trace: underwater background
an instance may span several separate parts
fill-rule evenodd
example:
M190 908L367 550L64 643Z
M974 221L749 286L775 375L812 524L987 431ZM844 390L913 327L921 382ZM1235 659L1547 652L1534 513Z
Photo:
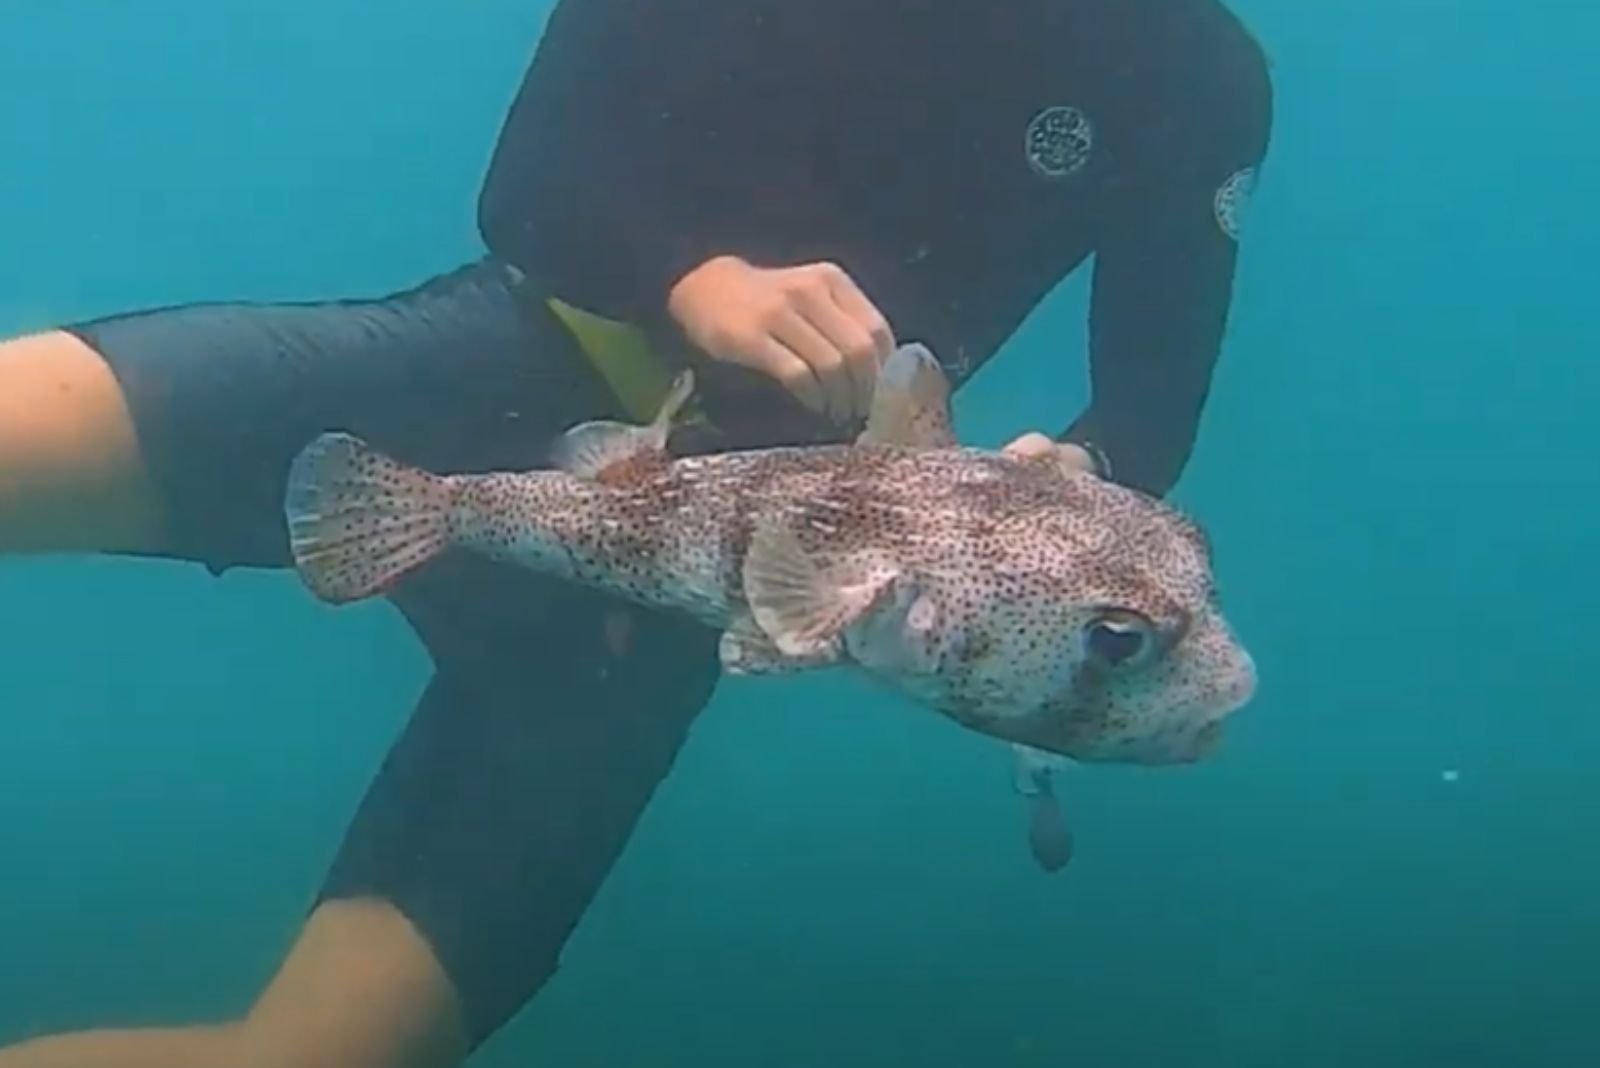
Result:
M725 682L542 995L474 1060L474 1066L1147 1066L1552 1068L1600 1065L1600 697L1595 678L1596 415L1600 386L1596 298L1600 13L1570 0L1347 0L1336 5L1237 0L1273 59L1278 121L1249 224L1228 343L1195 459L1175 497L1212 530L1225 606L1258 660L1263 686L1211 762L1185 769L1073 768L1061 777L1079 852L1058 877L1033 867L1005 749L845 678ZM0 561L0 1040L87 1026L186 1022L239 1013L280 962L358 800L426 677L427 661L396 613L380 603L334 612L313 603L292 577L123 560ZM0 336L108 312L207 299L319 299L399 290L478 255L473 209L483 167L548 10L529 0L421 2L11 0L0 7ZM1058 427L1084 400L1084 274L1079 273L957 400L967 438L997 445L1025 427Z

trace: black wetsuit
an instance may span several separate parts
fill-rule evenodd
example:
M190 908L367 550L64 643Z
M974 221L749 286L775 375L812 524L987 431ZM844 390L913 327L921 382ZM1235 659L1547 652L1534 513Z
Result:
M1223 331L1237 246L1219 222L1235 217L1267 146L1271 99L1262 52L1230 14L1210 0L813 0L803 3L700 0L570 0L555 12L489 174L480 216L490 249L577 303L633 321L660 318L666 288L688 268L722 251L774 266L827 258L843 265L902 335L925 341L959 375L987 361L1046 293L1093 251L1096 258L1092 323L1093 403L1068 435L1103 448L1120 480L1157 492L1170 488L1187 457ZM745 405L739 428L758 435L770 419Z
M71 328L106 356L127 393L146 460L164 491L175 555L222 568L287 564L281 500L288 460L317 431L348 428L401 457L449 471L540 465L556 432L617 408L542 299L548 295L647 328L668 361L695 359L665 321L669 283L712 254L731 252L771 265L831 259L855 277L902 337L927 341L959 379L991 356L1042 296L1093 252L1092 405L1063 432L1103 453L1115 478L1161 494L1176 480L1191 447L1229 306L1239 211L1266 148L1271 102L1264 58L1246 32L1213 0L566 0L557 7L499 144L480 206L488 258L407 292L376 299L301 305L205 304L100 320ZM394 902L428 939L462 996L474 1041L489 1035L542 984L716 682L715 635L679 619L635 611L619 629L612 601L480 560L456 556L423 571L394 595L430 650L438 672L356 816L322 897L373 894ZM740 373L705 367L710 414L733 446L813 439L823 432L774 386Z

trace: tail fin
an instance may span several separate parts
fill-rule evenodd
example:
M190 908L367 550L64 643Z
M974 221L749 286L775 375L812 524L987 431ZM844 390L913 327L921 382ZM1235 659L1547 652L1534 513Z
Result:
M285 503L292 553L303 581L321 600L343 603L378 595L449 546L451 518L458 482L409 467L382 455L351 435L333 433L319 436L298 455L291 466Z

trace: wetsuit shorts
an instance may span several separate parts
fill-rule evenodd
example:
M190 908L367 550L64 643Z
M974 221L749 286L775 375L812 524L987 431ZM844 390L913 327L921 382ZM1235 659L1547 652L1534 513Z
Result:
M553 973L562 946L618 855L717 681L715 634L681 618L639 611L573 586L460 553L428 566L391 595L433 656L436 672L354 818L318 900L376 896L394 904L428 941L462 999L474 1045L504 1023ZM131 408L144 459L165 499L173 556L223 569L289 565L282 507L286 471L295 453L320 431L339 429L360 435L397 457L444 472L543 466L554 435L578 421L617 414L597 375L544 303L523 293L515 271L485 260L402 293L371 299L311 304L207 304L143 312L68 327L109 361Z

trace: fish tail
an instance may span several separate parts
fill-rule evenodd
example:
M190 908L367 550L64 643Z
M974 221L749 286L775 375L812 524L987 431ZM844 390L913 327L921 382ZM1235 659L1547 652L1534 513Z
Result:
M335 604L361 600L387 591L406 575L444 551L452 543L452 515L461 481L410 467L377 452L360 439L340 432L320 435L300 452L291 465L284 507L294 561L304 583L321 599Z

